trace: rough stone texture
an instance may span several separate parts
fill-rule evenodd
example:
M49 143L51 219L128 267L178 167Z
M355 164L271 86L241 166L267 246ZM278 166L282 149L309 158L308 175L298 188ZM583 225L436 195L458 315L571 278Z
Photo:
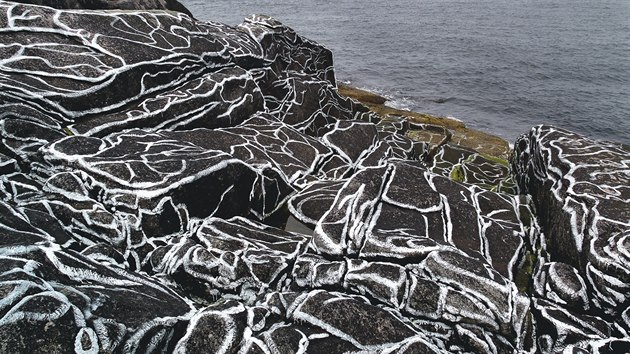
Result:
M429 172L418 163L404 162L394 162L387 166L364 169L356 173L343 185L330 208L317 223L312 245L320 253L332 255L356 254L366 257L378 258L382 257L393 258L422 257L421 248L398 246L396 239L403 237L409 240L418 239L423 243L429 239L438 244L454 246L476 257L481 257L505 276L512 278L519 262L523 257L530 231L535 233L536 229L522 224L520 220L520 199L483 190L473 186L466 186Z
M0 352L144 353L148 352L331 353L489 353L624 352L629 348L628 251L628 148L597 142L549 127L539 127L517 142L512 175L502 160L445 142L450 130L414 124L402 116L382 117L337 92L331 52L267 16L252 16L236 27L194 20L173 2L49 1L55 8L0 1L0 310ZM422 129L428 139L419 141L409 138Z
M289 201L289 209L292 215L298 220L313 228L321 218L330 208L334 202L338 191L339 191L347 180L317 180L308 185L298 193L293 196Z
M269 289L279 289L299 254L304 252L308 239L305 235L294 234L239 217L227 220L214 218L206 219L194 235L185 235L169 238L168 245L157 247L147 259L152 273L168 274L177 284L189 293L206 299L225 293L235 293L246 299Z
M241 68L223 68L215 72L209 73L198 79L188 81L173 89L156 95L144 100L132 108L101 115L97 117L70 125L68 129L75 135L100 136L126 129L135 128L143 128L147 130L154 130L165 129L174 130L191 129L201 127L210 128L234 126L240 123L246 118L263 109L264 101L261 91L255 83L250 73Z
M186 321L193 309L187 301L156 280L149 277L100 264L71 250L62 250L53 237L33 226L26 214L0 202L2 229L2 240L0 244L0 280L3 296L0 325L0 346L3 352L63 352L73 350L90 352L99 350L112 351L116 349L145 351L151 341L160 346L168 346L176 324L181 321Z
M437 149L431 160L430 168L433 173L440 174L457 181L476 185L482 188L497 192L512 194L517 194L516 185L509 170L508 161L486 155L485 156L473 150L464 148L456 145L447 144Z
M119 0L36 0L21 0L16 2L36 5L47 6L59 9L80 9L103 10L111 10L115 9L126 10L168 10L180 12L192 16L189 10L176 0L143 0L141 1Z
M513 164L518 176L519 185L523 192L531 193L538 209L541 225L547 235L547 250L552 261L564 262L575 268L577 272L561 267L549 268L549 281L555 284L557 296L564 301L572 301L563 297L586 286L592 290L587 292L588 300L582 307L601 309L606 317L629 329L628 322L619 318L630 302L630 265L629 261L630 211L630 170L629 151L624 146L595 141L574 133L548 126L538 126L517 141Z
M108 207L132 213L136 210L155 210L170 199L180 210L184 205L188 216L202 218L219 212L221 216L248 215L264 218L273 213L291 189L280 177L267 177L274 172L257 169L230 155L219 150L210 150L187 141L187 133L150 133L140 130L132 130L124 133L114 134L105 139L80 136L74 136L59 140L42 150L45 159L51 164L59 165L64 164L67 169L78 169L94 177L93 188L98 189L101 198ZM199 200L198 195L208 196L203 200Z
M542 297L552 300L559 304L585 311L589 309L590 305L588 297L588 290L584 281L576 269L566 263L556 262L547 262L541 269L538 276L535 280L537 294Z

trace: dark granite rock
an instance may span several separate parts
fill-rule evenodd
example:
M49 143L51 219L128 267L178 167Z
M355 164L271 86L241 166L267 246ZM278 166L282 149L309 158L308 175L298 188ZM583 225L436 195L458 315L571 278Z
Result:
M0 175L3 175L10 174L16 171L19 171L19 167L17 161L1 153L0 154Z
M293 30L274 19L263 15L251 15L237 28L248 34L258 42L263 51L265 59L271 62L270 68L278 75L287 72L294 73L298 76L305 74L322 82L336 85L331 51L324 47L314 42L300 36Z
M117 348L143 348L149 342L167 346L174 324L179 321L185 321L191 308L187 302L173 291L151 278L102 265L72 251L61 251L50 236L29 224L27 216L5 204L0 202L2 233L0 244L0 282L3 294L2 317L0 324L0 348L6 352L64 352L72 349L90 351L113 351Z
M93 192L90 187L88 182L82 180L80 174L62 172L51 177L42 188L41 193L17 204L21 207L48 215L52 222L63 229L64 234L72 239L65 242L59 242L62 246L76 250L81 251L86 247L97 245L109 246L121 253L125 253L128 247L135 243L129 238L131 226L127 224L129 220L108 210L104 205L90 196ZM53 226L47 224L46 230Z
M244 335L245 330L248 329L248 311L242 304L232 300L229 300L224 303L217 303L200 310L191 318L185 333L178 342L174 349L175 352L186 353L199 353L203 352L212 353L224 353L236 352Z
M20 0L15 2L37 5L47 6L59 9L80 9L103 10L113 10L117 9L124 10L170 10L184 13L192 17L192 15L188 9L176 0L144 0L140 1L120 0L32 0Z
M287 182L297 188L302 188L305 184L318 178L326 178L328 171L321 166L334 156L334 152L322 142L312 137L303 134L268 114L261 114L255 116L239 125L233 127L221 129L197 129L178 132L162 131L166 136L184 140L204 149L222 151L260 170L268 171L270 166Z
M8 103L1 106L0 121L0 150L15 159L25 169L30 169L30 164L38 159L38 149L47 144L60 139L66 136L61 126L57 121L38 111L24 104L12 104Z
M388 348L401 346L411 337L422 336L393 313L372 305L360 297L352 297L339 293L316 290L309 292L290 294L278 294L279 300L286 304L286 308L278 309L288 320L300 322L317 327L342 339L351 343L360 349L374 351ZM356 326L355 323L363 323L363 326ZM320 305L326 302L326 306Z
M168 91L153 95L131 108L97 116L77 122L69 126L68 130L75 135L102 136L126 129L137 128L142 128L147 131L153 131L161 129L178 130L201 128L231 127L240 123L264 108L264 100L260 90L249 73L243 69L230 67L220 69L197 79L187 81L181 85Z
M291 233L241 218L227 220L211 218L205 220L194 235L185 235L171 238L167 245L156 248L149 256L149 272L168 275L182 288L189 293L201 298L210 298L224 294L239 294L242 298L249 299L270 289L280 290L298 255L302 253L308 240L306 236Z
M291 189L279 177L272 181L261 171L221 151L205 149L185 140L187 134L161 133L151 133L140 130L133 130L125 133L115 134L105 139L77 136L65 138L47 147L44 151L44 157L51 164L63 164L69 169L79 169L94 178L93 186L99 190L99 197L108 208L139 215L144 210L157 212L170 199L182 221L184 214L194 217L248 215L264 218L272 214ZM175 228L185 230L185 224Z
M519 198L487 191L471 186L465 186L429 172L418 164L397 162L385 167L364 169L353 175L338 193L331 208L318 222L312 243L318 252L331 255L354 254L370 257L391 257L395 258L416 257L423 258L422 249L409 245L406 251L390 243L395 238L404 237L409 240L417 239L430 247L439 244L454 246L474 256L484 259L503 275L512 279L525 252L530 232L537 232L520 223L520 213L527 211L519 207L521 202Z
M517 142L512 175L503 161L447 143L450 130L414 124L402 116L381 117L337 92L331 52L271 18L253 15L238 27L197 21L181 13L153 9L184 11L175 1L37 1L55 8L0 1L0 352L147 352L332 353L359 352L408 353L602 353L627 351L630 332L628 238L628 148L597 142L551 127L538 127ZM430 134L426 141L411 140L420 129Z
M590 342L610 338L614 331L610 323L608 323L597 317L573 313L561 307L556 306L551 303L537 299L533 301L535 309L534 314L539 327L544 332L539 335L538 339L538 346L542 352L557 352L569 347L585 348Z
M283 71L279 74L270 68L258 74L257 81L266 97L269 111L277 116L285 123L302 132L312 136L322 136L331 130L331 126L340 120L358 119L369 120L372 116L366 108L345 97L341 96L331 82L326 80L316 80L312 76L301 73L289 72L291 76L287 77L288 73Z
M16 56L1 66L3 73L0 83L0 99L25 105L67 124L85 120L95 115L112 112L135 100L166 91L225 67L263 58L258 43L246 34L228 26L197 22L186 16L165 12L142 12L67 11L5 2L0 3L0 25L13 27L11 32L5 32L1 40L5 48L3 57ZM31 59L43 56L46 60Z
M427 152L429 144L422 142L414 141L403 135L379 131L379 136L385 147L391 148L391 153L388 157L398 158L406 160L417 160L422 158ZM369 161L369 158L365 159Z
M2 194L2 200L9 202L13 204L17 204L21 202L40 195L43 184L28 174L20 172L12 172L0 175L0 190Z
M340 155L348 164L353 165L358 163L361 159L370 154L370 150L377 146L377 133L376 126L372 123L352 121L344 120L346 121L338 121L330 131L322 136L322 140L332 149Z
M346 181L344 180L318 180L311 183L298 193L291 198L288 203L291 214L298 220L305 224L314 228L317 223L333 204L338 191L342 188Z
M465 345L470 340L481 343L486 347L491 347L494 339L512 349L527 350L533 348L534 325L530 316L530 302L527 297L519 293L513 283L491 270L482 261L462 254L454 248L448 250L431 252L423 262L404 265L387 262L372 262L350 259L331 261L318 256L306 254L297 258L292 277L298 287L310 289L327 289L365 296L374 303L401 310L402 315L412 320L414 324L437 320L452 331L445 338L441 346L447 348ZM431 337L430 333L419 326L418 330ZM470 328L475 328L482 332L474 334Z
M386 177L387 167L381 167L362 170L358 172L349 179L338 193L342 197L336 197L335 202L331 207L317 223L312 244L316 252L333 256L339 256L347 254L357 254L363 240L365 229L369 224L364 221L373 213L375 206L379 199Z
M586 351L590 353L603 354L610 354L619 353L630 352L630 339L626 338L608 338L603 340L595 340L588 343Z
M509 169L508 161L483 155L473 150L450 144L446 144L436 150L427 163L432 172L452 179L456 181L473 184L482 188L497 192L512 194L517 194L516 184Z
M581 288L580 278L585 282L588 305L603 310L605 316L629 329L627 322L619 321L621 313L628 307L630 280L630 259L627 255L630 248L630 197L629 152L618 145L595 141L574 133L548 126L539 126L532 129L530 133L521 137L516 143L513 164L521 190L531 194L536 205L540 222L547 237L547 249L552 261L567 263L577 269L578 273L566 279L570 272L564 271L561 282L571 282L565 294L557 294L561 298L570 296L574 289ZM572 301L568 298L562 301Z
M241 344L241 352L248 353L264 353L268 352L289 353L296 353L300 351L318 353L342 353L359 351L359 348L350 342L339 337L337 333L330 333L323 329L317 326L311 325L301 321L290 322L281 321L271 324L265 322L273 316L280 315L280 311L271 315L271 312L262 305L255 307L250 307L249 312L251 321L248 321L249 328L253 329L253 333L246 335ZM258 316L267 316L262 322L255 322Z
M566 263L556 262L545 263L535 280L537 294L541 297L572 308L577 308L584 311L588 310L590 306L588 296L588 290L584 281L576 269Z

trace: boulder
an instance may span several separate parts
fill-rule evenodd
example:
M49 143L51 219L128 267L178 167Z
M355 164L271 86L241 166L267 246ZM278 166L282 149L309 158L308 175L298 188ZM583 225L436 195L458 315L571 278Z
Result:
M332 290L366 297L373 304L400 311L400 315L412 322L416 330L429 337L434 336L427 324L439 324L447 333L440 335L441 341L434 343L444 349L467 346L470 340L478 342L489 348L495 340L502 343L512 350L528 350L533 348L534 325L530 317L530 300L519 292L512 283L495 272L490 272L483 262L465 255L455 249L446 250L431 252L423 262L404 265L388 262L348 259L333 261L317 256L306 254L299 257L294 268L292 277L299 288ZM458 328L467 328L464 332L458 333Z
M207 74L197 79L189 80L178 86L145 99L132 107L97 116L82 120L68 126L68 131L75 135L93 136L102 137L123 130L135 128L141 128L146 131L154 131L162 129L175 130L187 130L197 128L206 128L231 127L239 124L257 112L264 110L264 100L262 93L249 72L239 67L227 67Z
M630 261L628 257L630 246L630 168L628 148L616 144L597 141L565 130L545 125L536 127L517 141L512 162L521 191L532 195L538 214L538 218L546 236L547 249L552 261L563 262L575 268L579 274L571 275L565 271L563 278L583 279L587 288L592 290L587 292L590 306L603 310L603 315L613 321L620 321L625 328L630 328L628 323L620 320L621 313L629 306ZM579 280L566 280L573 284L570 288L580 289Z
M268 114L258 114L241 124L227 128L215 129L196 129L179 132L165 131L160 132L174 138L190 142L204 149L222 151L260 170L267 171L271 167L282 179L296 188L303 188L306 184L319 178L325 178L329 172L322 166L336 154L320 140L304 134L283 123L273 116Z
M327 80L319 80L310 75L301 72L283 71L271 67L264 70L254 70L256 81L267 98L267 106L270 112L275 115L285 123L300 131L309 135L319 137L330 131L330 126L335 124L338 120L347 120L352 119L369 121L372 115L366 108L350 99L340 95L333 84Z
M431 157L427 156L426 163L432 172L452 179L456 181L472 184L491 191L512 194L517 194L517 187L509 168L509 164L507 160L482 154L474 150L451 144L447 144L435 149Z
M206 352L210 353L231 352L235 352L239 347L245 331L248 327L248 318L250 311L242 304L233 300L229 300L224 303L216 303L200 310L191 318L185 333L177 343L173 352L182 353L195 353Z
M328 210L329 211L335 200L338 191L342 188L346 181L344 180L324 180L315 180L309 184L303 189L291 197L288 203L290 213L299 221L313 228Z
M359 349L373 351L399 347L405 345L407 341L414 337L422 337L412 327L405 323L393 313L372 305L362 297L353 297L340 293L321 290L315 290L309 292L272 294L267 298L267 302L273 301L275 297L287 306L276 307L279 312L289 320L301 322L321 329L343 340L351 343ZM363 323L356 327L355 323ZM363 321L369 317L370 321ZM326 302L326 306L320 305Z
M612 337L614 330L611 324L595 316L591 316L572 312L543 300L536 299L534 302L534 316L539 326L544 332L540 334L537 340L538 348L543 352L556 352L570 348L587 348L591 342L604 340Z
M277 20L263 15L251 15L237 28L256 40L260 45L265 59L271 62L270 67L277 76L284 73L295 74L299 77L305 74L321 82L326 82L331 85L336 85L331 51L316 43L300 36L292 29L284 25Z
M587 311L590 307L587 288L584 280L575 268L565 263L559 262L546 262L534 280L537 295L541 297L557 303L557 304L566 306L570 308L577 308L578 310Z
M69 124L119 109L127 104L154 94L177 87L190 80L249 59L261 60L262 54L254 39L230 27L197 22L184 15L166 12L67 11L2 1L0 5L0 24L11 29L8 35L3 35L1 40L4 45L3 57L13 57L12 61L4 61L0 68L3 74L0 80L0 97L3 102L18 102L60 120L60 124Z

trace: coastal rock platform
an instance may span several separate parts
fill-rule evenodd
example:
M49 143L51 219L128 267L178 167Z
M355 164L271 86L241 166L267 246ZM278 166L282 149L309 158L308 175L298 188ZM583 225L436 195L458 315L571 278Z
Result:
M534 127L515 142L513 152L504 140L467 129L462 123L410 112L377 109L382 99L337 87L331 51L271 18L253 14L237 27L195 20L177 1L44 1L0 2L0 353L630 353L630 152L629 146L595 140L548 125Z

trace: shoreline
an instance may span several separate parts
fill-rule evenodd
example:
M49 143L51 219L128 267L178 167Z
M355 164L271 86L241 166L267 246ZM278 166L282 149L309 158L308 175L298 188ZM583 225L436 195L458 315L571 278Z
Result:
M420 141L427 141L434 144L438 143L446 138L448 143L450 143L474 150L482 154L505 160L509 159L512 149L509 142L501 137L473 129L467 127L465 123L459 120L424 113L398 109L386 105L388 99L382 96L372 92L343 84L338 84L338 92L344 96L349 97L361 103L367 107L372 111L383 117L394 116L401 116L407 118L411 123L422 124L429 126L446 129L451 133L449 137L445 134L436 133L437 129L424 130L412 129L408 134L412 139Z

